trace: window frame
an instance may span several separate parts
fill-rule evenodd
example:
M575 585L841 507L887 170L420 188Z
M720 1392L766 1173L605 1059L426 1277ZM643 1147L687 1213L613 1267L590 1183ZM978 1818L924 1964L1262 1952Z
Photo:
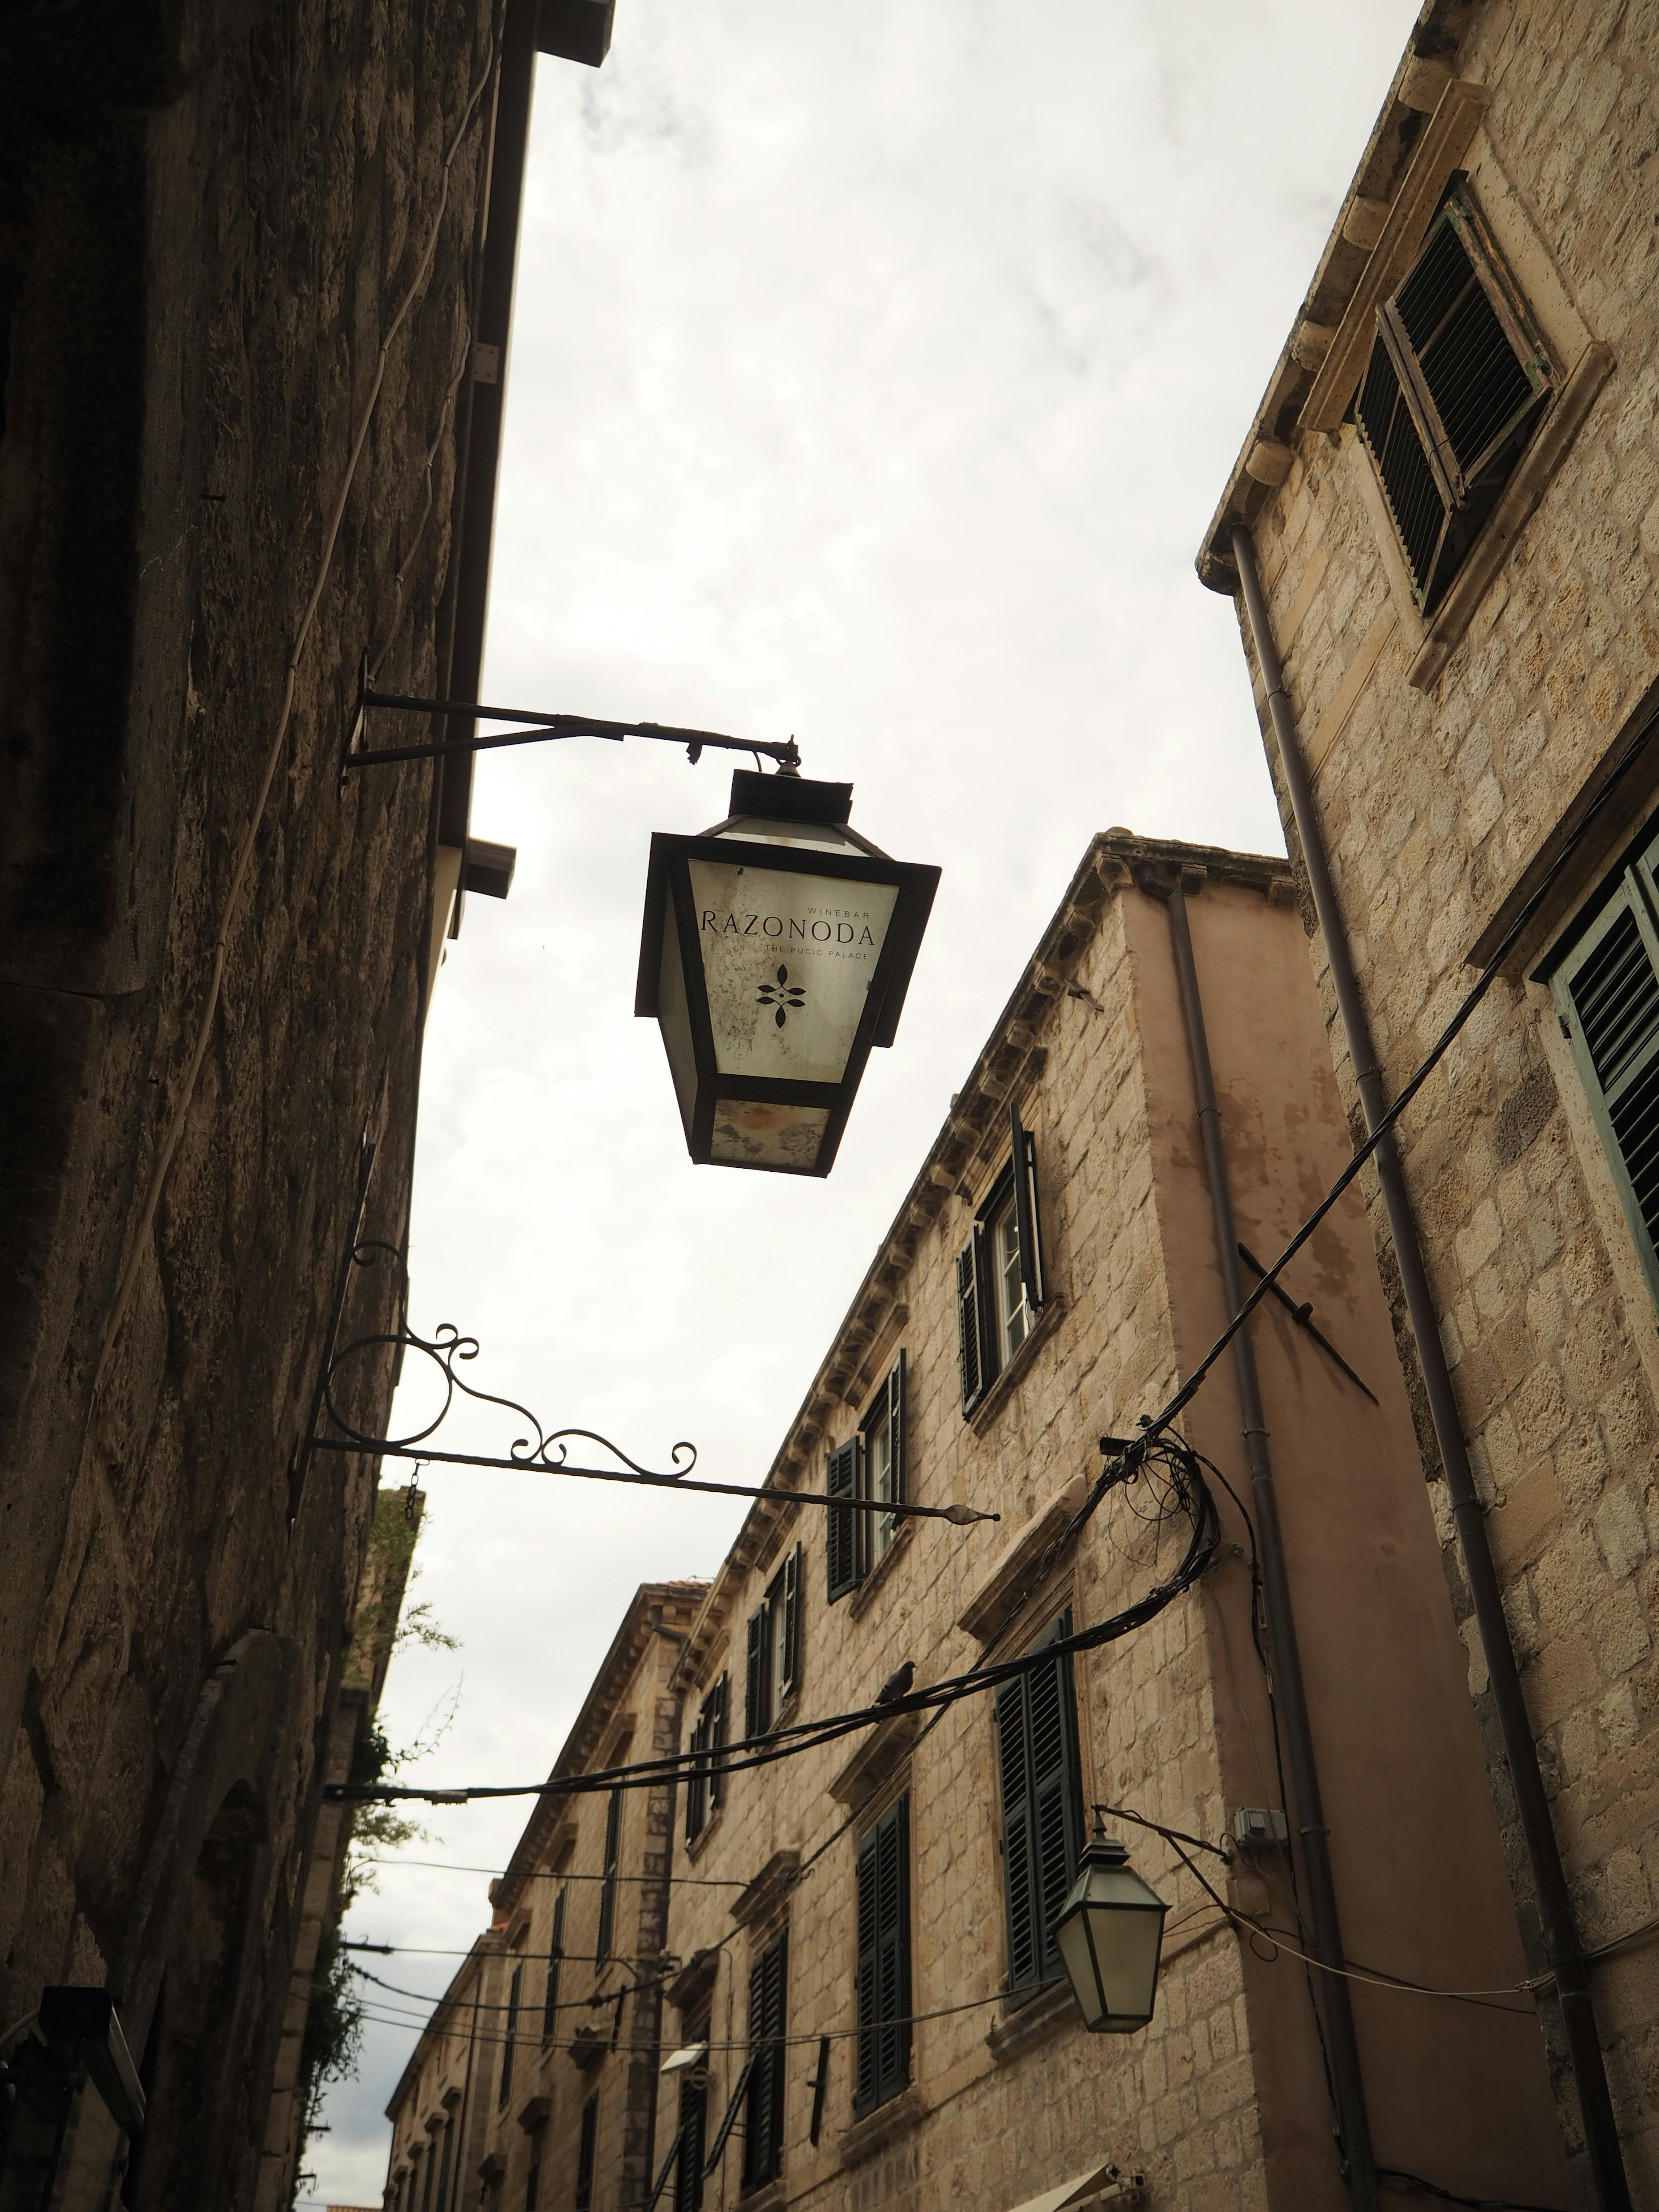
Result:
M1587 1101L1619 1202L1651 1299L1659 1309L1659 1242L1644 1214L1622 1136L1613 1118L1645 1079L1652 1079L1659 1103L1659 1037L1648 1040L1632 1068L1622 1071L1609 1090L1604 1087L1587 1038L1573 985L1626 912L1636 923L1637 939L1659 988L1659 822L1650 817L1607 872L1567 932L1534 972L1547 983Z
M1431 619L1450 590L1560 386L1561 373L1479 206L1466 171L1453 172L1408 270L1376 311L1375 335L1347 411L1377 483L1403 558L1413 604L1425 621ZM1411 336L1399 303L1448 229L1455 234L1476 285L1486 301L1528 392L1467 461L1458 459L1423 362L1446 326L1449 308L1419 347ZM1389 457L1395 446L1399 406L1403 406L1442 510L1440 525L1422 575L1395 498L1401 487L1396 465L1392 485ZM1376 378L1382 359L1392 376L1396 395L1384 423L1367 422L1366 398ZM1455 305L1468 296L1467 282L1454 295Z
M1002 1859L1007 1969L1006 1990L1012 2002L1021 2004L1063 1977L1064 1970L1054 1938L1054 1928L1075 1877L1083 1843L1084 1810L1081 1734L1071 1654L1062 1652L1048 1668L1029 1668L997 1686L992 1716L998 1786L999 1849ZM1046 1677L1051 1678L1060 1738L1058 1765L1040 1765L1032 1709L1034 1692ZM1025 1650L1033 1655L1072 1634L1072 1613L1068 1605ZM1008 1790L1008 1743L1017 1729L1019 1741L1021 1794L1011 1801ZM1046 1799L1059 1788L1059 1831L1045 1838L1040 1828ZM1059 1867L1044 1869L1044 1855L1058 1841ZM1035 1936L1021 1939L1022 1911Z
M969 1240L957 1257L957 1279L963 1416L969 1419L1002 1374L1016 1360L1031 1338L1049 1301L1038 1195L1036 1134L1023 1125L1017 1100L1009 1101L1010 1151L975 1213ZM1010 1219L1014 1224L1025 1323L1018 1343L1009 1346L999 1268L994 1249L999 1230Z
M826 1491L830 1496L868 1500L873 1496L872 1438L884 1424L890 1439L890 1504L902 1506L908 1496L908 1369L906 1352L902 1346L865 1410L854 1437L826 1452ZM832 1508L826 1513L826 1567L828 1602L834 1603L857 1589L892 1548L903 1522L896 1515ZM878 1549L878 1523L887 1522L890 1531Z
M908 1789L886 1808L860 1839L855 1859L855 2037L854 2112L860 2119L900 2094L910 2083L912 2058L912 1970L909 1795ZM884 1875L891 1876L889 1898L883 1897Z
M745 1741L754 1741L768 1735L778 1725L799 1685L801 1665L801 1586L805 1547L798 1541L766 1589L761 1605L749 1616L745 1680Z

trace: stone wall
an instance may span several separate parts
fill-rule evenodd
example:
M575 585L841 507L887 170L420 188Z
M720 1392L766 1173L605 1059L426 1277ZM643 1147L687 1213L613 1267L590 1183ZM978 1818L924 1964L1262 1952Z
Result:
M1292 450L1283 484L1250 495L1260 565L1385 1082L1397 1089L1430 1046L1613 754L1659 672L1658 332L1652 279L1659 270L1659 28L1650 10L1587 3L1425 9L1440 69L1480 88L1483 119L1462 162L1583 413L1437 671L1367 460L1352 428L1299 433L1290 405L1274 431ZM1659 1758L1652 1636L1659 1346L1652 1305L1549 992L1528 974L1650 806L1656 775L1641 763L1401 1129L1404 1160L1585 1945L1601 1946L1647 1923L1656 1909ZM1659 2189L1659 1965L1639 1946L1597 1964L1594 1989L1637 2195ZM1524 1925L1532 1926L1529 1886L1443 1486L1431 1483ZM1334 1041L1340 1034L1318 943L1313 951ZM1563 2085L1564 2124L1577 2137L1577 2107ZM1354 1116L1351 1073L1338 1047L1340 1074Z
M47 1983L109 1983L159 2093L142 2155L139 2202L248 2202L326 1730L374 1492L372 1466L321 1453L295 1479L353 1227L396 1245L404 1236L431 884L429 771L341 781L336 768L365 650L400 684L433 684L441 669L457 400L464 401L478 208L492 110L493 11L486 0L117 8L87 1L4 33L9 368L0 464L0 650L7 671L0 762L0 999L8 1222L0 1400L0 2018L19 2019ZM394 1269L347 1270L346 1334L386 1325L398 1300ZM357 1381L356 1411L377 1421L389 1379L384 1365Z

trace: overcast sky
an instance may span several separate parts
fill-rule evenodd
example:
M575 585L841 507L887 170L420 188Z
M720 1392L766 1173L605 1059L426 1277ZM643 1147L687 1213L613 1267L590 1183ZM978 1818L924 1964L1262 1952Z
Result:
M437 988L426 1048L411 1261L415 1327L451 1320L483 1340L472 1378L659 1467L684 1437L715 1478L760 1480L885 1227L1092 832L1109 826L1265 852L1282 848L1231 607L1198 586L1192 562L1417 13L1403 0L618 0L614 48L601 73L544 59L535 95L484 690L489 700L799 739L807 775L854 781L854 824L898 858L940 864L944 878L895 1049L873 1054L833 1177L824 1183L690 1166L656 1028L631 1016L649 832L699 830L725 816L730 763L645 743L536 747L480 760L473 830L519 848L510 901L472 900ZM418 1589L465 1649L399 1656L382 1712L399 1742L460 1682L458 1718L418 1777L441 1785L538 1778L548 1771L636 1583L714 1571L739 1521L732 1503L434 1468ZM331 2094L302 2202L380 2204L389 2132L381 2115L414 2030L374 2024L359 2081ZM484 1873L400 1863L350 1913L353 1936L459 1952L488 1920ZM413 1859L499 1869L528 1806L447 1810ZM454 1961L411 1954L368 1964L404 1989L439 1993ZM513 1434L471 1425L457 1442L494 1451Z

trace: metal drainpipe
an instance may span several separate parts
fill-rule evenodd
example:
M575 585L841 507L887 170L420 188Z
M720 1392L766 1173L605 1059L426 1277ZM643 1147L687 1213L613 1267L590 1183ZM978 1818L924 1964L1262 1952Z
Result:
M1601 2212L1629 2212L1632 2203L1590 1994L1559 1850L1427 1276L1393 1131L1387 1133L1373 1155L1448 1488L1536 1895L1545 1954L1553 1973L1581 2116L1595 2205ZM1255 561L1251 534L1241 526L1231 531L1234 556L1307 872L1368 1130L1374 1130L1388 1107Z
M1345 1958L1322 1803L1252 1339L1248 1322L1231 1341L1274 1664L1274 1692L1282 1717L1317 1956L1325 1967L1322 2012L1346 2178L1352 2202L1364 2212L1378 2206L1378 2186ZM1236 1314L1243 1300L1229 1176L1184 895L1149 882L1144 886L1166 902L1176 974L1186 1028L1227 1312Z

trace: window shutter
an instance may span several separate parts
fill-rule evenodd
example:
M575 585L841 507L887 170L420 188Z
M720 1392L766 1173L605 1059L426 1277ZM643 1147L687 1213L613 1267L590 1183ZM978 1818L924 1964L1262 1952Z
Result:
M679 2130L673 2203L674 2212L699 2212L702 2201L702 2165L707 2119L707 2092L706 2059L703 2066L688 2069L683 2073L679 2091ZM694 2033L691 2041L708 2040L708 2030L705 2027Z
M800 1589L804 1548L799 1542L786 1559L780 1595L784 1610L781 1643L783 1678L779 1686L779 1704L795 1688L799 1674L800 1645Z
M1036 1188L1035 1144L1031 1134L1024 1129L1016 1102L1010 1100L1011 1152L1021 1279L1033 1317L1044 1304L1044 1285Z
M620 1787L611 1790L608 1802L604 1851L603 1881L600 1894L596 1965L601 1966L611 1957L613 1941L619 1856L619 1832L623 1793Z
M552 1919L541 2040L544 2047L551 2041L556 2032L559 1987L562 1953L566 1892L562 1888L555 1899Z
M910 2040L910 1966L908 1937L908 1797L902 1797L878 1822L860 1849L857 1863L858 2007L859 2027L854 2111L861 2115L899 2093L908 2081Z
M592 2203L598 2114L598 2094L586 2099L581 2112L574 2202L575 2212L590 2212Z
M725 1747L726 1741L728 1677L724 1672L716 1685L708 1706L710 1749L717 1753ZM708 1781L708 1800L711 1809L720 1803L722 1793L722 1773L718 1762L712 1765Z
M827 1600L833 1603L853 1589L859 1581L858 1514L832 1508L826 1510ZM826 1491L830 1497L856 1497L859 1438L854 1438L826 1454Z
M982 1351L981 1234L976 1226L957 1261L959 1353L963 1415L969 1415L984 1393L986 1364Z
M510 1980L502 2041L502 2056L497 2106L505 2106L511 2094L516 2033L520 2006L522 1975L522 1962L514 1966ZM441 2192L439 2209L441 2212Z
M753 1962L750 1979L750 2065L743 2167L744 2186L749 2187L773 2178L781 2169L786 2082L784 2033L787 1934L782 1934Z
M689 1747L694 1762L687 1771L685 1790L685 1833L688 1843L696 1840L705 1824L707 1814L708 1774L701 1759L708 1748L708 1716L706 1707L691 1730Z
M903 1501L907 1496L905 1455L905 1412L906 1354L901 1348L888 1381L888 1414L893 1497L896 1501Z
M765 1609L763 1606L750 1617L747 1633L747 1661L745 1683L745 1738L752 1740L763 1735L767 1705L764 1675L766 1662Z
M1620 1199L1650 1287L1659 1300L1659 939L1637 884L1629 876L1553 978L1557 1003L1567 1015L1573 1054L1590 1103Z
M1054 1931L1075 1876L1082 1838L1081 1786L1068 1656L1029 1675L1027 1707L1031 1760L1030 1790L1034 1908L1039 1972L1045 1980L1061 1971ZM1069 1620L1063 1616L1056 1634L1069 1634Z
M1002 1803L1002 1836L1008 1941L1008 1983L1013 1990L1036 1982L1039 1971L1039 1947L1033 1896L1033 1848L1026 1717L1028 1676L1015 1676L1001 1684L995 1693L994 1711Z

